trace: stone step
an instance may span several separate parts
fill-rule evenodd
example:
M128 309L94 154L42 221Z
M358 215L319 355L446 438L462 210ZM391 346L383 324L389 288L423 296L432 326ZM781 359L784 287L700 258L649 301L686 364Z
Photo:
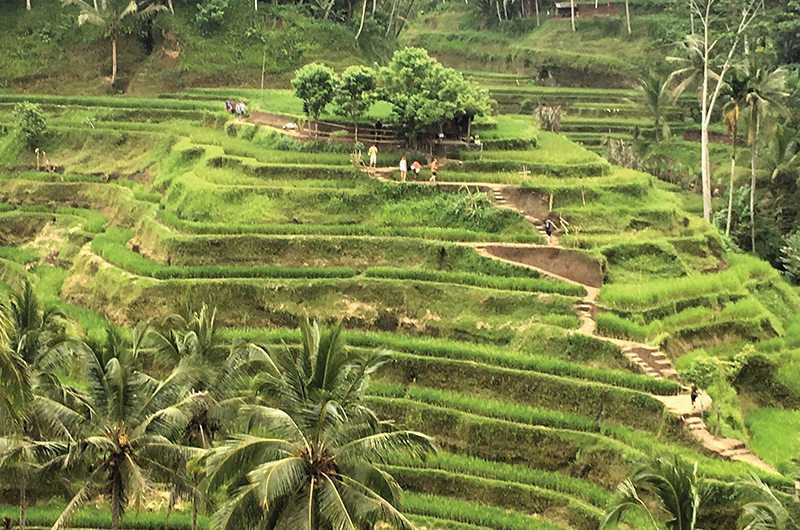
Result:
M668 369L662 369L661 372L662 377L668 379L677 381L678 379L678 372L674 368L670 368Z
M651 356L654 360L667 359L666 355L662 352L660 351L656 351L651 353Z
M653 359L653 362L657 367L662 368L667 368L672 367L672 362L668 359Z

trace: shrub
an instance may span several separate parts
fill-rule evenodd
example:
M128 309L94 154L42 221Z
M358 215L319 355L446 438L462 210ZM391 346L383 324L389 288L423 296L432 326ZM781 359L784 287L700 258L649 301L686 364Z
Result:
M785 245L780 249L781 254L779 258L785 269L786 273L793 282L800 283L800 231L796 231L785 239Z
M203 33L211 33L221 26L225 18L225 13L229 6L229 0L207 0L196 4L197 12L195 15L195 21Z
M14 110L14 114L17 119L17 123L19 128L19 135L29 147L34 148L40 143L47 128L45 116L39 104L24 101L15 105Z

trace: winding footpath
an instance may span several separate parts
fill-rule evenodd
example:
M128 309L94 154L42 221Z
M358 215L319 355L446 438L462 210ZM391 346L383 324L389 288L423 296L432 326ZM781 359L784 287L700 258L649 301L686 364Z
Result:
M580 319L580 326L574 333L598 338L617 345L633 368L646 375L680 382L679 376L670 359L657 347L647 344L598 335L595 317L598 311L596 302L602 285L590 285L584 278L569 274L570 268L565 266L571 257L567 251L558 255L561 264L560 274L512 257L496 255L500 249L536 249L549 248L562 249L557 234L552 234L549 245L509 243L468 243L483 256L496 260L531 269L544 276L583 287L587 293L575 306ZM752 453L741 440L714 436L708 429L703 418L705 413L712 408L712 399L702 391L698 399L700 406L692 406L688 387L682 384L682 393L671 396L654 395L672 415L679 417L693 438L709 451L723 458L748 463L768 473L778 474L777 470ZM423 180L415 183L449 188L475 187L489 194L495 207L509 209L519 213L546 239L544 220L537 218L523 205L515 204L509 193L517 188L505 184L473 182L430 182ZM377 168L371 171L364 167L364 172L375 178L394 182L390 175L396 172L395 168Z

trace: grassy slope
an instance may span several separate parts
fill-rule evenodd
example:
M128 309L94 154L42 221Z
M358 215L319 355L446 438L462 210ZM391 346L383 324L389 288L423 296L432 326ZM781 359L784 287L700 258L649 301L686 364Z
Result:
M203 35L197 29L192 6L176 2L176 14L172 17L165 13L159 15L152 25L152 54L147 53L147 38L130 35L120 40L120 84L134 94L150 94L192 86L259 86L265 47L267 51L266 80L268 84L286 85L293 69L306 62L318 59L340 66L384 56L393 45L365 36L359 49L353 39L353 28L332 22L317 20L298 13L294 8L282 8L264 3L255 17L250 0L232 0L222 27ZM4 52L0 58L0 88L46 93L75 94L99 94L109 90L104 80L111 74L110 45L94 27L77 28L74 8L63 8L59 0L34 0L32 12L25 12L24 3L3 3L0 17L0 47ZM175 49L175 38L181 50L180 60L176 62L165 56L163 49ZM263 34L265 45L253 34L256 29ZM328 52L332 49L338 50L334 56Z

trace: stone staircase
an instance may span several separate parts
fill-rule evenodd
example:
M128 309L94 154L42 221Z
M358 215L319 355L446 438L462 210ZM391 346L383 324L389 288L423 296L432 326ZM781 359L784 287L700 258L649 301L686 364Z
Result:
M669 358L656 346L602 336L596 333L596 320L597 308L595 301L599 293L600 289L561 276L525 263L508 260L494 255L485 251L485 245L474 245L480 254L490 258L527 267L545 276L583 286L588 294L574 305L575 309L582 323L576 333L597 337L617 345L634 368L651 377L663 378L680 382L679 376ZM702 408L692 406L688 387L682 386L683 392L676 395L654 395L672 415L680 418L688 432L707 450L723 458L747 463L768 473L779 474L777 470L763 461L745 447L745 443L736 439L716 437L708 429L703 419L703 413L710 410L712 402L709 396L701 391L700 398ZM523 215L542 236L546 238L543 221L530 215L525 211L510 202L504 192L506 186L492 183L480 183L480 187L489 193L495 207L511 209ZM558 239L554 234L550 241L550 246L560 247ZM474 183L436 183L432 185L475 185ZM515 246L510 243L504 245Z
M652 377L661 377L675 381L679 380L677 371L667 356L656 347L644 344L627 343L621 346L622 352L631 364L641 372Z

